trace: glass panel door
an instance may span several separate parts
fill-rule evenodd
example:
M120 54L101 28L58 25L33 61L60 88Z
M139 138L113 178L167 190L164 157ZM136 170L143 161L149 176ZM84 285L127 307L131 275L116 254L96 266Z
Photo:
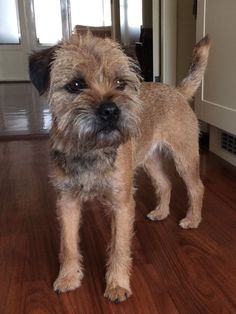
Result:
M140 31L141 27L143 23L142 18L142 0L120 0L120 12L121 34L121 40L124 45L129 45L134 43L135 42L139 41Z
M20 44L20 35L18 11L17 4L16 0L0 0L0 44Z
M98 27L101 26L111 26L111 7L110 0L70 0L71 12L71 29L73 30L75 26L75 25L92 26Z
M57 43L58 41L62 39L62 26L61 11L61 7L60 0L33 0L34 8L34 14L36 31L36 35L38 44L43 45L49 45Z

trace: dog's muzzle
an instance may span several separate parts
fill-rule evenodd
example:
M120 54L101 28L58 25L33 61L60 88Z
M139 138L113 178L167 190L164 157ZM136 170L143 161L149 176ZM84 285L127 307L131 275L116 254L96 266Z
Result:
M117 123L119 119L120 115L120 110L117 105L113 102L102 102L99 106L97 110L97 116L98 116L101 123L101 131L104 132L108 133L112 131L117 129Z

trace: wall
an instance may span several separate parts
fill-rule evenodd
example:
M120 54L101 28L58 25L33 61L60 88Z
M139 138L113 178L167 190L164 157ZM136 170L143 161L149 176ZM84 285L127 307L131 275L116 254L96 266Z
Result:
M195 18L192 13L193 7L193 0L178 0L177 3L177 58L176 73L177 83L181 81L186 75L191 61L192 51L196 41L196 22Z
M152 28L152 0L142 0L142 10L143 16L142 14L143 18L143 27L146 28Z

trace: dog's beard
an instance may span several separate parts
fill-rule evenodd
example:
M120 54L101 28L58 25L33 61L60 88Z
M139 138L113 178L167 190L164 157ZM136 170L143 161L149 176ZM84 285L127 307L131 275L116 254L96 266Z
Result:
M81 108L77 108L71 109L61 116L59 121L57 119L58 130L60 134L60 138L63 139L64 145L64 149L67 151L82 151L86 152L95 149L110 147L118 147L121 143L125 143L129 139L138 135L139 126L138 128L139 121L138 116L125 107L122 110L118 122L114 123L102 123L99 118L91 108L87 107Z

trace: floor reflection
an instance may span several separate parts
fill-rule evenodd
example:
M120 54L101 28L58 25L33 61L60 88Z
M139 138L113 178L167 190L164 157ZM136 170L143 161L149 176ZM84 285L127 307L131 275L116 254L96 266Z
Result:
M31 83L10 83L8 84L0 84L0 136L9 135L18 135L43 134L48 133L51 125L51 117L46 99L43 97L39 97L37 90L33 87Z

